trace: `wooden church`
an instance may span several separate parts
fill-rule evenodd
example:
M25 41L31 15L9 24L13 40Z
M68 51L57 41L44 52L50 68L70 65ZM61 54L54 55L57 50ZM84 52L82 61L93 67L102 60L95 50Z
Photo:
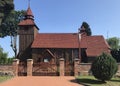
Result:
M94 36L87 36L86 31L87 30L83 27L81 27L78 33L40 33L38 32L39 28L37 26L34 21L34 16L31 10L30 6L29 6L26 12L24 19L18 24L19 28L19 33L18 31L19 37L19 52L17 57L20 61L21 63L23 62L24 64L19 64L19 70L18 74L21 75L26 75L27 66L26 61L27 63L27 59L32 59L34 64L33 63L32 74L35 75L59 75L60 69L59 71L59 67L60 63L59 62L61 58L64 59L65 73L65 75L74 75L74 59L78 58L79 60L80 58L80 63L89 63L91 62L98 56L102 53L104 52L108 53L110 52L110 48L106 41L102 35Z
M23 20L18 24L19 28L19 53L17 58L21 60L19 61L25 61L28 59L33 59L34 62L46 62L59 64L59 62L58 62L60 58L64 58L66 63L74 62L72 61L76 58L79 58L81 63L82 62L85 63L92 62L96 56L100 55L102 52L106 52L108 53L110 52L109 48L110 48L106 41L102 35L92 36L88 36L86 35L86 31L84 27L80 28L80 31L77 33L40 33L38 32L39 28L37 26L34 21L34 16L32 12L30 7L29 6L26 12L24 20Z

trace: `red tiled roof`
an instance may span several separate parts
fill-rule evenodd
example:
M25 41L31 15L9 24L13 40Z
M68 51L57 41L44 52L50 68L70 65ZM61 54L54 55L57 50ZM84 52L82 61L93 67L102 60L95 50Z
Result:
M37 35L31 47L34 48L79 48L78 34L76 33L41 33L37 34ZM103 36L88 36L82 35L80 43L80 47L82 48L86 48L86 52L87 56L97 56L101 54L103 52L109 52L109 46L104 39Z
M104 36L87 36L87 43L88 47L87 45L88 48L94 48L92 47L98 48L102 48L100 47L105 48L111 48L109 46L103 37Z
M22 20L18 25L20 26L21 25L35 25L34 21L31 19L26 19Z
M90 49L88 48L86 51L87 56L92 57L101 55L103 52L110 53L110 49L109 51L108 48L102 48L94 49L96 48Z
M78 39L77 34L71 33L57 33L53 34L55 33L51 34L53 33L48 33L44 34L40 33L39 35L38 33L32 45L32 48L78 48Z
M109 49L110 47L109 46L103 37L104 36L87 36L87 47L86 52L87 56L95 56L96 55L97 56L104 52L105 52L109 53Z

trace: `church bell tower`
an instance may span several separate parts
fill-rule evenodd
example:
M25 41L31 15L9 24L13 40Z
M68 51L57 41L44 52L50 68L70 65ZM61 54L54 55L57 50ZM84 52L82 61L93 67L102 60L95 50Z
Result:
M35 37L38 32L38 30L39 30L34 21L34 17L30 7L30 5L27 10L23 20L18 24L19 28L18 35L19 33L19 52L18 59L26 61L25 60L32 58L31 57L31 45L34 40Z

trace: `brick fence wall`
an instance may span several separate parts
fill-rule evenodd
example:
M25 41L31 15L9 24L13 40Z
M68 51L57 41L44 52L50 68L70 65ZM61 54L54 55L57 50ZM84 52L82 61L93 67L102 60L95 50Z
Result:
M79 71L78 74L79 75L88 75L88 71L89 72L91 67L91 63L80 63L78 66Z
M91 63L78 63L78 65L75 66L75 68L74 73L76 70L76 73L79 73L74 75L89 75L90 73ZM0 65L0 71L9 71L14 72L14 68L13 65ZM120 73L120 63L118 63L118 73ZM19 70L16 70L16 75L18 71ZM76 64L77 64L77 63L76 63Z
M0 71L13 71L13 66L11 65L0 65Z

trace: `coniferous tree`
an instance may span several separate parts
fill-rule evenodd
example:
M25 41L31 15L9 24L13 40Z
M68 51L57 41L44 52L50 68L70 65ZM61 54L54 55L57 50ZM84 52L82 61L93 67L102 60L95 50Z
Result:
M81 26L81 28L84 27L88 36L91 36L92 34L91 28L90 27L88 23L87 22L83 22Z
M94 76L96 78L104 82L107 80L110 80L117 71L118 70L118 66L115 59L110 55L105 53L102 53L101 55L96 58L96 59L92 64L91 69L92 73Z

